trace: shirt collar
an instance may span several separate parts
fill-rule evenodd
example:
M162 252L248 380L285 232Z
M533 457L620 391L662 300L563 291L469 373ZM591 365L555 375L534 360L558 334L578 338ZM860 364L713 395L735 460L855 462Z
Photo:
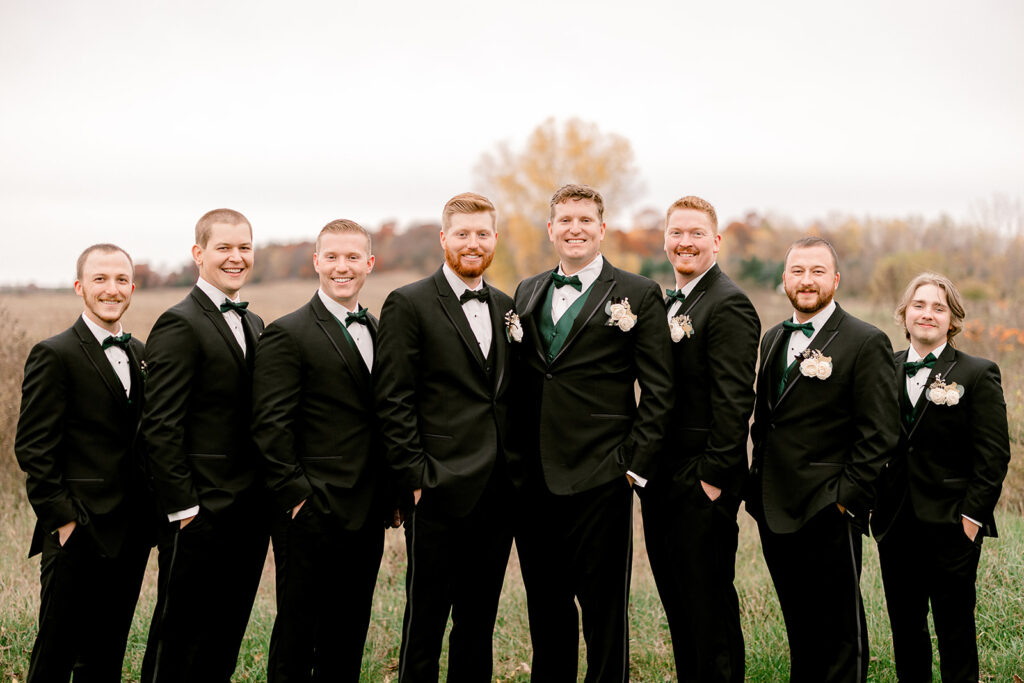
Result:
M599 276L603 268L603 257L599 252L596 257L588 264L583 268L574 274L579 277L581 284L581 291L585 292ZM557 272L561 275L566 275L560 262Z
M360 308L358 302L355 309L351 310L336 301L329 296L320 288L317 293L321 301L329 313L343 323L348 313L357 313Z
M924 357L921 357L911 343L908 350L907 362L915 362L922 359ZM948 344L944 343L931 352L937 360L938 359Z
M471 289L454 271L446 261L442 267L442 271L447 281L451 287L456 297L459 298L466 290L477 291L483 288L484 284L482 277L477 287Z
M717 262L715 260L709 268L680 288L682 294L686 297L688 297L703 277L712 269Z
M218 307L226 301L230 300L237 303L240 299L240 294L236 293L235 299L230 299L225 293L201 277L197 280L196 286L208 296L214 304Z
M94 336L98 343L102 344L105 339L110 336L118 336L123 333L123 329L119 322L118 325L118 331L114 335L98 325L94 322L83 312L82 315L82 319L90 331Z
M836 303L833 298L823 310L818 313L807 322L812 323L815 334L820 331L836 309ZM795 312L791 320L795 323L799 322L796 318Z

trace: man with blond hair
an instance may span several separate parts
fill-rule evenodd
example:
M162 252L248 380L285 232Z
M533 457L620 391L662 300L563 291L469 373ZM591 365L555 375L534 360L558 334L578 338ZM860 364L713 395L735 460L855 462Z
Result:
M466 192L450 199L443 208L440 244L446 261L433 275L391 292L382 309L375 370L376 401L387 457L400 491L409 497L405 525L407 554L406 601L399 668L399 681L437 681L442 643L449 612L452 618L447 678L451 681L486 681L492 677L492 636L500 592L512 542L509 511L512 489L506 459L512 330L505 316L513 307L511 298L482 279L493 258L497 240L495 207L485 196Z
M737 514L747 470L748 423L754 404L754 380L761 321L748 297L715 263L721 240L714 206L699 197L686 196L673 203L667 211L664 249L675 274L675 289L667 290L668 321L672 338L675 408L666 418L666 439L651 484L638 492L642 501L645 541L652 569L670 628L679 681L744 681L744 642L740 626L739 601L733 582L738 538Z
M111 244L97 244L86 249L78 259L74 290L83 299L83 312L69 329L34 346L26 362L14 452L26 476L28 498L37 516L29 556L41 553L40 576L41 592L39 626L27 678L29 682L68 681L74 672L75 680L120 681L127 640L156 526L141 467L137 435L143 395L143 344L122 329L121 318L128 308L135 285L132 259L123 249Z
M616 268L599 253L605 231L603 198L593 187L566 184L550 200L548 234L559 260L557 267L521 281L514 295L522 342L516 344L516 469L519 497L516 543L527 593L533 655L533 680L575 680L577 673L580 607L587 652L587 681L628 681L628 602L632 556L633 484L643 486L656 472L672 398L670 337L660 287L649 279Z
M979 669L974 613L976 602L975 582L983 537L998 535L993 514L1008 467L1010 455L1006 407L997 364L955 349L952 341L963 328L965 312L960 294L950 279L935 273L921 273L910 282L894 315L911 345L895 355L895 371L900 393L900 441L882 475L871 524L877 543L891 629L898 680L913 683L932 680L932 650L927 621L930 602L939 652L941 678L944 683L978 681Z
M159 541L158 593L142 671L142 681L230 681L263 568L268 546L268 503L251 434L253 361L263 322L238 295L253 267L252 229L248 220L235 210L217 209L202 216L196 226L192 255L200 274L196 285L184 300L164 312L153 326L147 345L148 382L141 430L146 439L148 468L166 520Z

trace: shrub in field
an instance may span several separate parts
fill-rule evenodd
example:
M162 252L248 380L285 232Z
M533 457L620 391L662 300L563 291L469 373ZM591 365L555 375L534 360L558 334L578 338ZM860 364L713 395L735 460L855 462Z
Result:
M0 346L0 497L15 496L24 489L24 476L18 466L13 454L14 439L20 408L21 386L25 362L31 345L24 331L5 304L0 303L0 329L4 330L4 338Z

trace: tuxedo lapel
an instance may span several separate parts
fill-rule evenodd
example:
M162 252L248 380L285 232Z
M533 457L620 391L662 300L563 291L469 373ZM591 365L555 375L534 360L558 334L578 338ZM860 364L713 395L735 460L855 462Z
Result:
M778 346L784 335L786 329L780 326L776 332L767 349L760 359L760 366L758 372L758 393L767 397L767 403L770 409L774 410L777 401L776 392L772 384L782 378L773 380L771 368L771 364L778 350Z
M829 346L838 335L838 327L846 314L838 305L823 327L820 333L812 340L806 349L822 351L823 356ZM795 363L789 371L785 388L775 403L776 407L780 404L792 390L795 385L802 380L803 376L799 369L799 363Z
M226 321L224 315L206 294L197 286L192 291L192 297L210 320L214 327L229 347L231 352L241 368L249 372L250 368L246 362L246 357ZM249 330L254 341L256 337L246 320L246 316L241 316L244 330ZM247 349L250 356L254 356L254 343L252 348Z
M720 275L721 271L717 264L713 264L712 266L700 280L680 307L677 314L690 315L692 310L699 300L706 294L707 290Z
M533 289L529 294L526 307L519 313L521 321L524 325L524 332L529 338L531 344L542 362L547 363L546 356L539 330L539 320L537 316L550 314L550 311L544 311L542 306L538 307L540 302L544 301L544 294L551 281L550 273L555 271L549 271L534 278Z
M561 348L550 364L552 365L558 361L572 345L587 324L606 300L607 296L615 285L614 268L605 258L601 273L591 286L590 291L584 293L586 300L575 319Z
M454 294L441 269L434 274L434 279L438 294L438 301L443 312L457 331L467 350L477 362L477 366L483 371L485 360L461 304Z
M342 329L342 323L326 309L318 294L314 295L309 305L317 325L330 342L355 380L359 389L364 395L368 396L370 392L370 375L360 353L348 339Z
M918 426L923 420L932 403L927 396L930 386L939 375L948 383L948 373L956 366L956 350L948 344L937 360L929 375L918 401L920 408L916 413L915 418L908 432L908 438L912 437Z
M492 297L488 303L492 327L492 338L494 342L495 356L495 370L493 380L494 393L497 395L504 377L505 360L508 353L508 340L506 336L506 332L504 316L506 312L500 311L496 300Z
M124 387L113 368L103 349L85 323L80 317L73 327L79 339L83 353L101 377L103 381L119 402L127 404L128 399Z
M907 357L907 351L902 351L895 354L894 359L894 370L898 387L898 396L900 411L900 427L904 435L908 433L908 428L905 417L913 410L906 387L907 378L904 370L903 365Z

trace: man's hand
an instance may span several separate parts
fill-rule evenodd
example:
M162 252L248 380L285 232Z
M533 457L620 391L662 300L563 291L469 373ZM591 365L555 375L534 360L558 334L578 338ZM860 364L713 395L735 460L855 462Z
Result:
M73 520L61 526L57 529L58 541L60 546L63 547L75 529L77 525L76 521Z
M303 499L300 503L293 507L291 511L291 519L295 519L297 515L305 503L307 499Z
M413 491L414 506L419 504L422 494L422 487Z
M974 542L981 528L978 525L964 517L962 517L962 525L964 532L971 541Z
M709 484L701 480L700 483L703 490L709 499L713 502L718 499L721 494L722 489Z
M179 523L180 524L179 529L183 530L185 527L195 519L196 515L194 515L189 517L181 519Z

